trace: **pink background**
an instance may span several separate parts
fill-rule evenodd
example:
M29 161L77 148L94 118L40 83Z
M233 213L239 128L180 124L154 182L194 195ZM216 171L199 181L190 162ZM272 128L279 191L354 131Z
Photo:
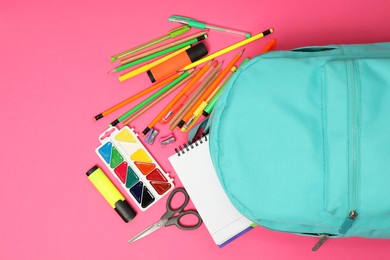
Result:
M119 84L116 75L106 74L114 65L108 60L111 55L157 37L178 26L167 21L170 15L185 15L215 24L249 31L256 33L274 26L275 32L272 36L246 46L245 56L254 56L272 37L278 40L277 49L286 49L311 45L342 43L364 43L390 41L388 30L390 22L390 2L386 0L368 1L310 1L304 0L288 1L282 0L264 1L252 0L230 1L179 1L175 0L159 1L74 1L16 1L0 2L0 76L1 145L0 170L3 178L0 184L0 259L180 259L325 259L388 259L390 240L361 239L357 238L330 240L318 253L312 253L311 248L317 240L313 238L275 232L258 227L222 249L217 248L204 225L196 231L183 231L173 227L165 228L133 244L128 244L127 240L146 227L158 220L165 211L166 197L144 213L138 210L137 218L125 224L110 207L87 179L85 172L96 164L103 166L94 151L98 144L98 136L110 122L128 110L131 105L97 122L91 120L95 115L129 96L150 85L145 74ZM242 39L241 37L210 31L207 43L210 53ZM147 147L166 171L176 176L167 159L173 152L174 145L163 148L156 144ZM168 100L167 98L130 125L141 132ZM179 132L174 132L180 145L187 137ZM159 126L162 136L168 134L168 128ZM229 60L231 56L225 55L218 60ZM181 182L176 178L177 187Z

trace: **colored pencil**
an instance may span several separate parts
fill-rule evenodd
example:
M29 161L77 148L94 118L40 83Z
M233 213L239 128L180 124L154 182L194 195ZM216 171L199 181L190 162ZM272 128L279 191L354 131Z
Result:
M165 49L182 43L189 40L203 36L205 36L206 39L207 37L207 30L203 30L203 31L198 32L188 36L175 41L173 41L162 46L157 47L138 54L135 54L129 57L124 58L119 61L122 65L144 57L160 51Z
M213 73L218 64L219 64L218 61L214 61L212 64L210 69L199 79L197 83L190 87L172 106L166 114L162 118L160 121L160 124L164 124L169 122L170 120L183 105L186 101L191 95L203 82L208 80L209 78Z
M142 132L145 136L154 126L169 110L173 105L176 102L180 99L186 91L198 81L209 69L211 64L209 63L208 63L201 69L199 71L186 86L182 89L181 90L168 104L148 125Z
M207 61L215 58L226 53L238 48L244 45L252 42L272 33L274 30L271 28L244 40L227 47L207 56L191 64L190 64L183 68L183 70L186 70L197 66Z
M121 122L134 113L158 97L183 80L187 77L188 77L191 71L184 71L180 76L164 87L153 94L143 101L115 120L111 123L111 126L114 126L120 122Z
M151 68L165 61L170 59L175 56L190 48L190 46L187 46L183 48L178 50L159 59L150 63L140 67L136 69L124 74L119 77L119 81L123 82L123 81L128 79L141 73L145 72Z
M161 81L156 83L150 87L144 90L139 92L132 96L126 99L110 108L95 116L95 120L98 120L111 113L115 111L133 101L154 90L170 82L180 76L180 73L176 73L171 76Z
M167 32L169 33L158 38L145 43L133 48L120 53L112 56L110 61L116 61L114 60L120 59L126 56L144 49L169 39L174 38L183 34L190 30L190 27L186 25L187 26L182 26L174 29L169 32Z
M193 118L192 118L189 120L187 122L181 129L182 132L188 131L200 117L201 116L203 111L208 104L212 99L224 85L229 79L234 71L235 73L236 68L234 65L231 70L225 77L218 85L209 96L206 100L201 103L196 109L193 114Z
M207 116L210 114L214 107L225 86L223 86L213 98L209 103L204 110L202 114L205 116ZM261 54L270 51L275 48L276 44L276 39L272 39L263 49L259 54ZM245 64L245 63L249 61L249 58L245 58L241 64L239 65L241 66Z
M164 93L160 96L143 107L125 120L123 121L123 125L127 125L133 121L149 109L153 106L159 102L174 91L179 88L189 80L195 76L197 72L195 70L194 72L189 75L189 76L179 83L177 84L166 92Z
M169 128L171 131L175 128L182 117L191 107L198 99L207 89L214 80L219 76L220 72L219 70L222 64L219 64L208 77L208 78L203 81L202 83L186 101L183 106L179 109L176 115L170 120L169 124Z
M114 70L109 71L109 73L122 71L126 69L144 62L153 59L157 57L185 47L196 43L200 41L205 39L205 37L201 36L202 37L195 38L184 42L179 44L160 51L131 62L124 64L113 69Z
M260 54L270 51L275 48L277 41L276 39L272 39L263 49L259 54Z
M191 119L192 116L197 107L211 94L215 87L219 86L218 85L229 72L236 62L240 59L242 55L244 50L243 50L235 56L232 60L210 86L195 104L182 119L179 123L178 125L180 128Z

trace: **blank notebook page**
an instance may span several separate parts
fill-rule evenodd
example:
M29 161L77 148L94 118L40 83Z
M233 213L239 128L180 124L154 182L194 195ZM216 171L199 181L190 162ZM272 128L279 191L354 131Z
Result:
M209 144L207 137L203 137L190 147L169 157L169 160L175 170L177 175L187 191L192 201L203 220L215 243L220 246L229 240L244 232L251 227L252 222L237 211L228 198L220 183L212 163L209 150Z

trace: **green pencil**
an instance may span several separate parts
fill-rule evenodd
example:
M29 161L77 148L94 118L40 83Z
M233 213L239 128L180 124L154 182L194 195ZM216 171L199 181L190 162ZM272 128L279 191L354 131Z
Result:
M154 58L168 53L182 48L188 45L194 44L207 38L207 35L202 35L202 36L189 40L177 45L167 48L155 53L149 55L131 62L122 65L117 67L109 72L109 73L122 71L128 68L149 60Z
M184 79L189 76L192 69L191 71L187 71L183 72L180 76L152 95L140 103L111 123L110 126L114 126L121 122L134 113L146 105L150 102L157 98L164 93Z
M117 60L127 56L133 53L135 53L139 51L161 42L167 40L171 38L174 38L183 34L190 30L190 26L185 25L185 26L180 27L172 30L167 34L143 44L140 45L131 49L115 55L111 57L111 61L113 62Z

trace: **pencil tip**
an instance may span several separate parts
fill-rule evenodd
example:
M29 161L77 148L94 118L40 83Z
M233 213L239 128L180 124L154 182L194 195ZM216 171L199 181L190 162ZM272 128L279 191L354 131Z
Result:
M116 69L111 69L113 70L108 71L108 74L110 74L116 71L114 70Z

